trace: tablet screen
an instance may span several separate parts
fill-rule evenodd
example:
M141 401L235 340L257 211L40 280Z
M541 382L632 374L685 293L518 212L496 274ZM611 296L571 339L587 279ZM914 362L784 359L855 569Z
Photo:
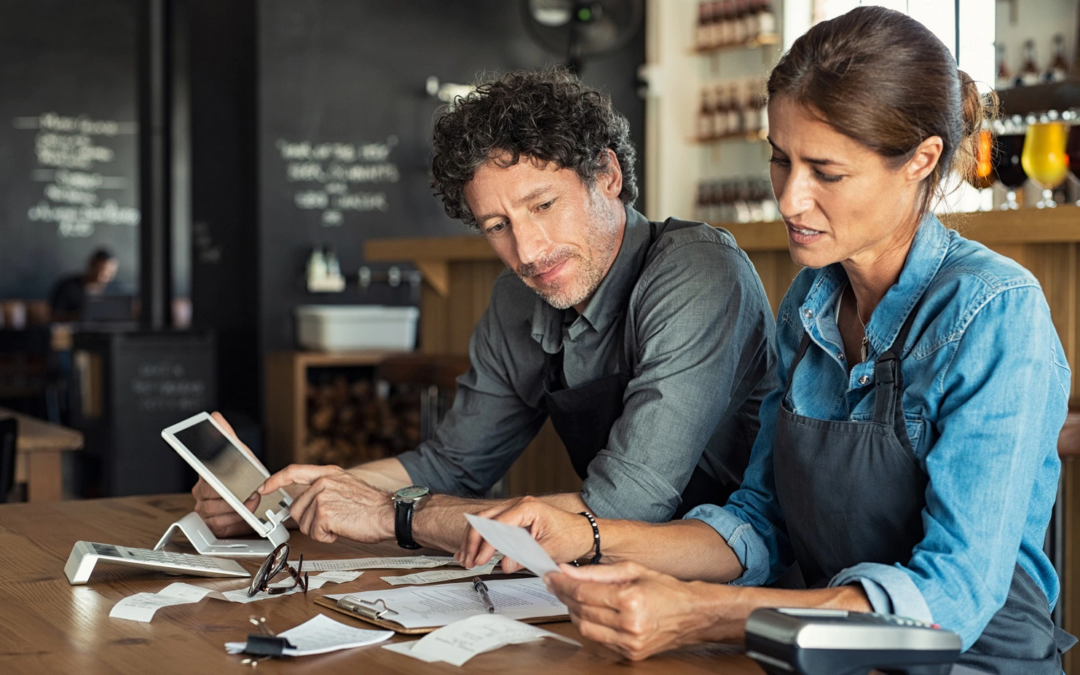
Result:
M208 468L239 501L244 502L267 479L260 470L244 455L243 451L231 442L212 422L206 420L174 433L175 437L201 462ZM276 512L287 506L284 493L280 490L269 495L263 495L255 512L256 517L264 524L269 524L265 516L267 509Z

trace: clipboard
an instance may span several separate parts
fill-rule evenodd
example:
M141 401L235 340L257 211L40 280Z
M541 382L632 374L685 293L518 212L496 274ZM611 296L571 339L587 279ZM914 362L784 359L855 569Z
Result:
M401 634L413 635L429 633L443 626L432 626L412 628L406 628L391 618L396 612L380 599L376 599L373 604L363 600L353 602L347 598L340 599L347 601L343 607L337 600L321 596L314 599L316 604L377 626L384 629L394 631ZM518 620L530 624L537 624L569 621L569 615L563 615L523 618Z

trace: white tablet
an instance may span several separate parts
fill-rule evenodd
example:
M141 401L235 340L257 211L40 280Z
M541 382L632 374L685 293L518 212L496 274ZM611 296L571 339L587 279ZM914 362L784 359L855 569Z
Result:
M270 475L266 468L254 457L236 444L208 413L204 412L162 430L162 436L252 527L258 534L265 537L282 521L289 517L290 496L282 490L261 497L260 503L253 514L244 506L244 502Z

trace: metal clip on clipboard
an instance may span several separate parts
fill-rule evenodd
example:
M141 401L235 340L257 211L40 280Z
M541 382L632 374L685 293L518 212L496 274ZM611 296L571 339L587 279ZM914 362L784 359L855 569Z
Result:
M381 599L375 599L372 603L365 600L355 600L348 596L338 599L337 603L339 607L355 613L366 618L373 620L380 620L389 615L396 615L399 613L387 607L385 601Z

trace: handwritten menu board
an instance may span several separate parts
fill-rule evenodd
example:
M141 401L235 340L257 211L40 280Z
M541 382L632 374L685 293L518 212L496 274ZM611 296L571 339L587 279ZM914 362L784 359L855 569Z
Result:
M137 277L137 250L139 214L137 191L136 0L39 0L0 3L0 110L0 241L0 298L45 298L60 275L81 271L90 252L101 245L113 250L120 263L116 289L132 291Z

